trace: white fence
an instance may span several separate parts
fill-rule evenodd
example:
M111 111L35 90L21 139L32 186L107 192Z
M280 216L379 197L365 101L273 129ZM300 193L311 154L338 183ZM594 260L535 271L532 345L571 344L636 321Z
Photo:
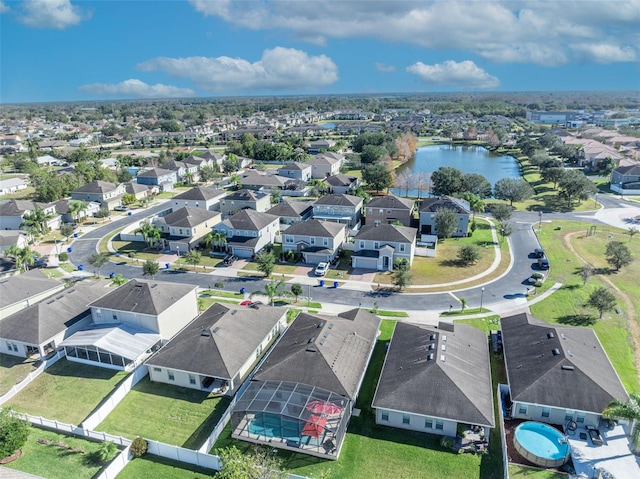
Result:
M11 387L9 391L0 397L0 405L4 404L7 401L13 397L19 392L23 389L41 374L45 370L65 355L62 351L58 351L55 355L50 358L46 360L35 370L31 372L21 381L17 384Z
M136 384L147 375L148 371L147 366L143 364L136 368L105 401L102 405L95 410L90 416L83 421L82 427L87 430L94 430L121 401L132 388Z
M198 451L150 440L147 440L148 444L147 452L156 455L182 462L210 469L220 470L221 466L220 465L219 457Z
M509 389L507 385L502 384L498 384L498 387L496 391L496 398L498 406L499 411L498 416L499 427L501 435L502 451L502 456L504 468L504 473L503 475L504 479L509 479L509 475L508 468L509 462L507 450L507 446L505 430L504 423L505 420L503 412L503 408L502 393L508 393Z
M131 460L130 453L130 446L127 446L124 450L119 453L105 469L97 476L93 479L115 479L118 475Z

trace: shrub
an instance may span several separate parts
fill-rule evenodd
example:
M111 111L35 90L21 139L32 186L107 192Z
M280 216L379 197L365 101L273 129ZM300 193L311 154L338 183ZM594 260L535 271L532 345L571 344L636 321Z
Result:
M542 281L538 280L533 284L536 288L541 287L543 285Z
M109 208L101 208L95 213L95 217L100 218L106 218L110 216L110 211L107 209Z
M543 279L544 277L544 275L542 273L536 272L532 274L532 278L537 279Z
M130 448L131 453L134 458L139 457L143 455L147 452L148 442L143 438L139 436L132 441Z
M67 262L69 260L69 256L68 253L64 252L62 253L60 253L58 257L59 257L59 261L63 262Z
M218 281L216 282L215 282L214 286L217 288L224 288L224 282L222 281Z
M0 411L0 458L4 458L12 454L26 443L29 435L29 431L30 423L12 415L12 411L6 408Z

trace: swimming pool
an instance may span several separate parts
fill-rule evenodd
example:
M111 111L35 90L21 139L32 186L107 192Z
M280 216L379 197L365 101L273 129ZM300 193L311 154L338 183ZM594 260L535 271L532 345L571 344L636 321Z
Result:
M520 424L516 429L514 435L514 445L518 453L531 462L537 465L545 467L557 467L564 464L568 460L570 452L570 446L565 436L558 430L546 424L530 421Z
M252 420L248 429L249 433L270 438L275 437L293 441L300 441L301 435L301 431L304 426L304 421L299 421L283 419L280 415L269 413L257 414Z

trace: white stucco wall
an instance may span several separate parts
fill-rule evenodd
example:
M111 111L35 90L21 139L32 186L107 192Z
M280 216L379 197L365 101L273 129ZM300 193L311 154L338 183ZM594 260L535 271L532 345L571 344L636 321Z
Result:
M455 437L457 430L457 422L446 419L433 418L424 416L396 411L381 409L376 409L376 424L416 431L446 436ZM388 412L388 420L383 420L383 414ZM431 427L427 427L425 422L430 419ZM408 417L409 423L402 422L405 416ZM437 428L441 423L442 429Z
M514 402L512 409L512 414L513 418L537 421L550 424L564 425L570 420L575 421L579 426L590 425L597 427L600 419L601 415L592 412L578 411L561 408L548 407L541 405L532 404L528 403Z

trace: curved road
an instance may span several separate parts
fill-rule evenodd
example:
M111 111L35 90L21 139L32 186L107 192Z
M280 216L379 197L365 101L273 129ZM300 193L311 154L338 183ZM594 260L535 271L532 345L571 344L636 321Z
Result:
M481 302L486 308L506 311L518 309L526 305L527 279L536 269L536 260L529 256L539 244L532 228L541 219L537 212L515 212L512 218L514 230L510 238L512 261L511 267L505 275L484 285L451 292L458 297L466 297L469 308L478 307ZM457 308L458 304L450 292L438 293L381 293L352 290L345 286L338 289L314 287L309 288L312 300L322 302L353 306L373 307L375 301L381 309L415 311L446 311L452 303ZM265 280L249 277L228 277L206 273L187 273L170 270L162 270L157 276L158 280L192 284L208 288L216 281L224 281L226 291L237 292L242 286L249 292L264 290ZM86 234L73 242L70 258L73 264L87 264L87 258L97 250L97 244L100 239L114 230L138 220L141 215L148 216L168 208L170 203L166 202L135 214L119 219ZM597 212L571 213L542 213L542 221L557 220L576 220L601 224L602 210ZM109 264L109 271L121 274L127 278L143 278L141 268L123 262ZM631 207L637 208L637 204L601 194L598 199L605 208L623 212Z

